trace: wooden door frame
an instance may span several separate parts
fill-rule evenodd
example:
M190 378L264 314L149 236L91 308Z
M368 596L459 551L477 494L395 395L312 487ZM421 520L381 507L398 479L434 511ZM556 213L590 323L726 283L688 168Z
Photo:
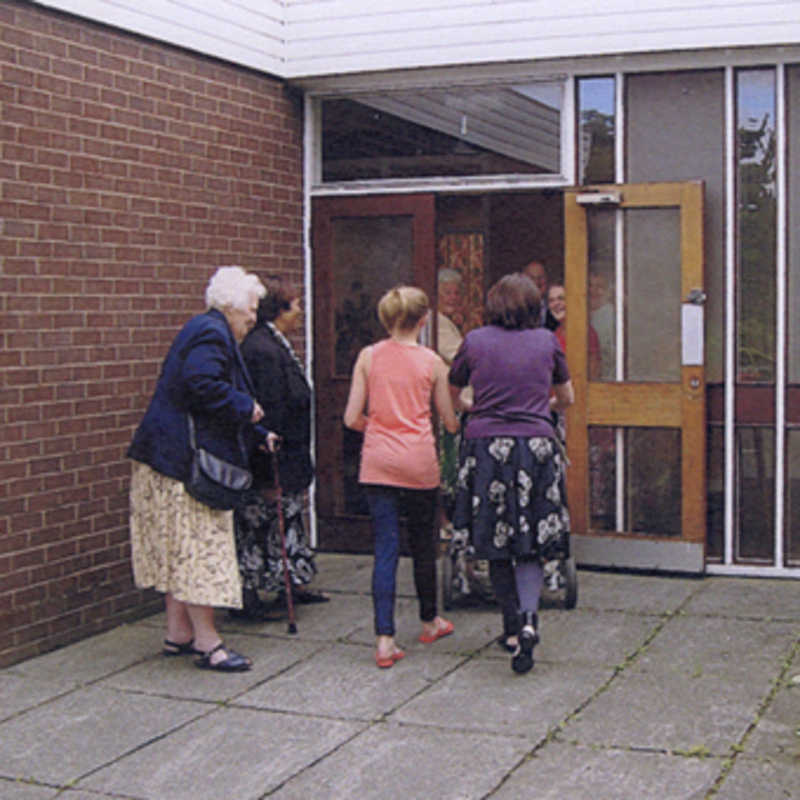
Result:
M601 565L697 572L704 572L706 532L706 427L704 366L681 366L681 383L605 383L589 381L587 347L570 347L569 363L577 398L567 415L568 450L572 464L567 476L575 550L580 562L582 549L586 560ZM681 428L681 538L652 535L593 531L590 526L589 465L589 425ZM565 256L565 280L569 313L567 317L567 341L588 342L587 282L589 267L587 211L576 199L579 194L590 192L619 194L621 200L615 208L679 207L680 211L681 257L681 297L684 301L692 289L704 287L703 215L703 183L698 181L674 183L607 185L567 189L564 196Z

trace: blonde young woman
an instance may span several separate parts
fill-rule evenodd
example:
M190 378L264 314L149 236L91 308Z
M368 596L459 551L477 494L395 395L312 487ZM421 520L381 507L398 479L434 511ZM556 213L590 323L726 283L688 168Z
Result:
M396 574L399 552L399 514L406 513L422 630L419 640L428 644L453 632L453 624L438 615L436 604L436 517L440 476L431 418L431 398L447 430L456 432L458 425L449 391L446 364L436 352L418 343L419 333L429 317L429 297L417 287L399 286L386 293L378 303L378 316L390 337L361 350L354 367L344 420L346 426L364 434L359 480L365 488L375 535L375 558L372 582L376 644L375 661L379 668L390 668L405 655L395 642L394 607Z

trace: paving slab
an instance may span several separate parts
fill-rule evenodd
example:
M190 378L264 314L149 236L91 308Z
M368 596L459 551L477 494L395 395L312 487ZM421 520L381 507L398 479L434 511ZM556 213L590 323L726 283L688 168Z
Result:
M704 581L701 590L693 595L683 610L690 614L709 614L720 616L781 620L800 621L800 604L798 600L798 588L796 580L773 580L753 578L720 578Z
M382 723L367 730L325 759L291 780L270 796L270 800L295 800L299 798L357 798L361 800L379 800L435 798L445 800L477 800L484 797L523 756L528 745L519 739L439 730L411 730L399 725Z
M119 760L79 782L77 788L109 793L128 794L141 800L218 800L223 797L241 800L257 800L351 738L364 728L362 724L239 708L221 708L213 713Z
M0 780L0 797L4 800L53 800L59 791L55 788L32 784L24 783L20 781L12 781ZM72 798L64 798L64 800L75 800ZM99 800L96 796L93 800Z
M763 758L787 759L794 762L800 777L800 685L783 682L768 707L747 739L745 748L747 755Z
M663 800L699 800L705 797L721 770L721 760L710 758L688 758L664 754L610 749L594 749L557 742L550 742L518 768L492 796L492 800L589 800Z
M750 724L756 717L759 706L769 689L769 679L722 681L707 673L694 678L687 674L668 673L643 675L624 673L617 677L607 689L565 727L564 738L584 744L609 747L661 749L686 753L695 752L724 756L729 754L732 746L739 742Z
M226 615L221 615L218 620L218 631L227 637L230 632L251 635L268 634L272 636L280 636L292 639L332 640L346 637L366 623L371 623L372 615L372 605L371 598L357 595L333 595L329 603L303 605L296 607L296 622L297 634L288 634L288 616L283 616L277 621L254 622L233 619Z
M251 637L245 640L241 639L235 643L253 660L253 668L246 672L224 674L195 667L191 656L177 657L156 656L100 681L98 685L108 688L181 699L224 702L238 696L268 679L288 669L319 650L320 644L314 642L262 637Z
M511 736L518 736L537 741L590 698L597 689L608 681L613 671L604 667L579 666L566 670L561 665L536 663L532 672L524 675L515 675L508 664L489 659L472 659L430 687L391 715L392 721L477 732L489 732Z
M344 719L371 720L381 717L409 700L458 665L461 661L458 657L445 654L430 654L420 657L409 655L390 669L378 669L374 663L373 649L357 645L337 644L318 652L288 672L258 686L237 698L236 704L273 710L282 710L305 714L316 714Z
M626 612L611 612L576 609L572 611L543 611L540 616L541 643L534 649L537 662L558 662L568 665L567 669L578 664L616 666L639 649L659 622L656 617L634 615ZM491 648L491 654L508 658L500 648Z
M797 800L800 796L800 781L797 776L800 772L800 763L796 760L754 759L739 756L713 800Z
M67 678L60 680L41 680L25 676L12 671L0 672L0 722L5 720L21 712L35 707L56 697L69 692L75 688L75 681Z
M162 639L153 636L153 631L146 626L135 624L125 624L105 633L94 636L72 645L55 650L45 655L22 662L14 666L13 671L26 677L42 681L70 682L74 685L86 684L115 671L119 670L161 651Z
M78 690L0 724L0 776L12 779L27 779L56 784L69 783L141 745L209 712L209 705L143 696L132 696L93 686Z
M694 594L702 589L703 583L702 579L674 577L661 577L657 578L647 575L636 575L586 570L579 570L578 575L579 598L578 607L584 609L628 611L638 614L666 615L675 611Z
M777 678L776 665L782 664L792 651L797 633L794 625L782 622L767 623L741 619L677 616L663 624L657 635L632 667L632 673L653 675L673 674L695 680L704 676L722 679L728 676L735 679L752 681L758 676L769 680Z

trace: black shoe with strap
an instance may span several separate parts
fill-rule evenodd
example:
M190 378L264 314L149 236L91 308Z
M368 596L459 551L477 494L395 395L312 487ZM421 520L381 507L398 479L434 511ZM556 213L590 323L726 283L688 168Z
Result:
M533 649L539 641L538 626L538 616L532 612L523 612L520 616L520 624L519 643L513 654L511 661L512 670L519 674L524 674L531 670L534 664Z

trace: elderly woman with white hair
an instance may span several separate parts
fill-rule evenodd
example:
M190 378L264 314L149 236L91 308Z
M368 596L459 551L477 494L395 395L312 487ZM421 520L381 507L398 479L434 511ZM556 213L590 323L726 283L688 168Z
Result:
M135 462L130 489L130 526L134 577L137 588L154 588L166 595L166 634L163 651L166 656L197 655L197 667L227 672L249 670L252 662L224 644L215 627L214 606L241 608L241 591L231 511L214 509L190 495L183 484L190 476L193 450L189 427L193 419L197 446L228 462L247 469L250 456L258 447L274 448L274 436L258 425L264 414L237 346L255 323L257 304L266 291L258 277L236 266L220 267L213 275L204 294L208 311L189 320L177 335L163 363L154 393L127 453Z

